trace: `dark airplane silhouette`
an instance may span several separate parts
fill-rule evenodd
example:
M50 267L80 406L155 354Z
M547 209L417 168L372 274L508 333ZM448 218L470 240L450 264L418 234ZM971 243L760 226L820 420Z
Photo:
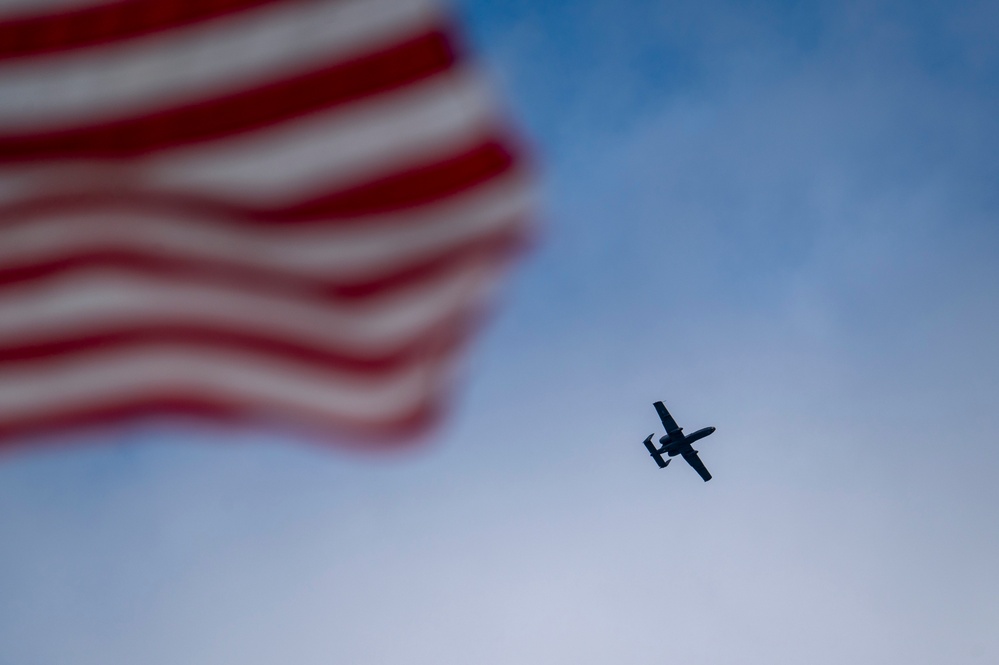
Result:
M711 434L715 431L716 427L707 427L685 436L682 431L661 401L653 403L667 433L658 440L662 446L658 450L652 442L654 433L649 435L644 442L645 446L660 468L665 468L671 460L662 458L664 452L671 458L677 455L681 455L689 465L695 469L705 482L712 477L698 456L698 452L692 448L692 443Z

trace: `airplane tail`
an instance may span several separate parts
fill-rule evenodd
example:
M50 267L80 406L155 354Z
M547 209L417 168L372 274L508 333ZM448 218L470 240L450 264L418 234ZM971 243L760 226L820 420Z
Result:
M658 451L656 447L652 442L654 434L650 434L644 441L644 445L648 450L650 454L655 460L660 469L665 468L671 460L667 459L664 460L662 456Z

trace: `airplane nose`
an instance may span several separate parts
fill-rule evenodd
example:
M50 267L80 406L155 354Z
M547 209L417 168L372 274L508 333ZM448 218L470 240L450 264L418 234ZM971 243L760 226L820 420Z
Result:
M716 429L716 428L712 426L713 427L709 427L711 433L714 433Z

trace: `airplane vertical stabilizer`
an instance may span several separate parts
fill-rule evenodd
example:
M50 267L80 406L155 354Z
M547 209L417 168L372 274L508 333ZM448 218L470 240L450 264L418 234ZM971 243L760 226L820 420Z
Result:
M644 443L650 454L655 460L659 468L665 468L671 460L663 458L652 441L654 434L650 434L648 438L644 442Z

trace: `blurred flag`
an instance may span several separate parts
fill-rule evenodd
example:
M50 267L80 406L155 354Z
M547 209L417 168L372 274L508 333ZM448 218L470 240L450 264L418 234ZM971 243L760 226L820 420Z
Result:
M216 419L301 425L353 436L415 434L438 416L463 346L509 258L525 236L529 199L523 167L482 82L457 53L446 12L429 0L51 0L20 3L2 0L0 13L0 446L27 435L148 414L188 414Z

